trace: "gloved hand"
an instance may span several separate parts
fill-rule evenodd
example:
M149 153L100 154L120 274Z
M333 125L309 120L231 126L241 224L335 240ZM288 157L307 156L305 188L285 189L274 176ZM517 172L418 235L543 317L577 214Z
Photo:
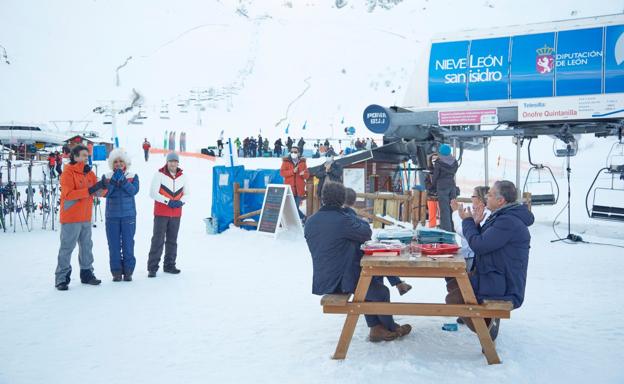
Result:
M87 164L86 163L83 169L84 174L86 174L90 172L91 170L91 166L90 166Z
M171 208L178 208L182 207L185 203L181 201L177 200L169 200L169 201L167 205Z
M124 176L123 171L120 169L116 169L113 174L110 180L116 183L119 183Z
M98 191L104 188L102 181L101 180L97 182L92 186L88 188L89 194L92 195L96 193Z
M109 183L109 181L107 180L105 175L102 175L101 180L100 179L101 185L104 187L102 188L107 188Z

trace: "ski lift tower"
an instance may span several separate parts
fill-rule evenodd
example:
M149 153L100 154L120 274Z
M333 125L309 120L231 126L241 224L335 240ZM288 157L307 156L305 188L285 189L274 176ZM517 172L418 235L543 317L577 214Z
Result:
M126 113L130 111L135 107L126 100L99 100L98 102L99 106L93 109L94 113L104 114L104 119L103 124L112 126L111 138L115 148L119 148L119 140L117 132L117 115Z

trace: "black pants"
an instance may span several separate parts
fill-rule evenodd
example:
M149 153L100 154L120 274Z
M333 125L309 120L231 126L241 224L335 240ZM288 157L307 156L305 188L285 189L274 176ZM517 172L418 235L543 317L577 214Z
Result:
M165 250L164 263L164 268L172 268L176 266L177 250L177 238L180 225L180 217L176 217L154 216L153 236L151 242L151 246L148 261L148 271L157 271L159 268L159 264L164 246Z

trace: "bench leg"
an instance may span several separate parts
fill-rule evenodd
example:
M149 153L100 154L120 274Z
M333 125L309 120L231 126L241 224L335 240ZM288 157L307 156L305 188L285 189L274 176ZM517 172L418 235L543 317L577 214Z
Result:
M345 321L337 347L334 354L333 359L345 359L350 343L352 339L357 322L359 318L359 314L348 314ZM355 292L353 300L354 303L365 301L366 294L370 285L373 276L366 275L362 270Z
M471 319L480 342L484 354L485 354L488 364L500 364L501 362L496 350L495 346L485 322L484 318L473 317ZM465 304L478 304L471 285L467 276L465 273L461 276L456 277L457 282Z
M347 315L335 352L332 358L335 359L345 359L350 343L352 339L359 315Z

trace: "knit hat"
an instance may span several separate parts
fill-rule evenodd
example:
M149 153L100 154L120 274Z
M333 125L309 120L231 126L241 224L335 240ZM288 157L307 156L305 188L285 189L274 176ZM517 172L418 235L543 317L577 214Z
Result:
M439 146L439 150L438 151L441 156L447 156L451 154L451 148L450 146L446 144L443 144Z
M172 161L178 161L179 163L179 156L178 154L174 152L171 152L167 155L166 160L167 162Z

